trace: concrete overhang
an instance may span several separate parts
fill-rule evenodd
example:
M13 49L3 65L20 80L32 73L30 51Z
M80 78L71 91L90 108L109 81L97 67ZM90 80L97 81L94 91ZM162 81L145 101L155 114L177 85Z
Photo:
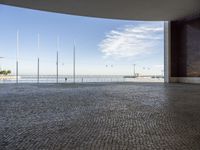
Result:
M166 21L171 20L182 19L186 17L189 17L200 14L200 0L0 0L0 3L3 4L20 7L53 12L68 14L78 15L83 16L87 16L105 18L119 19L134 20L143 20Z

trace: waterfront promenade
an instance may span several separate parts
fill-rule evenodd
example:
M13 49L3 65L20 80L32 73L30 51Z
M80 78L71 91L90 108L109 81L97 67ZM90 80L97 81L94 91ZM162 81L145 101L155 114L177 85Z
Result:
M0 75L0 81L3 80L15 80L16 77L14 76L6 76Z
M184 84L143 83L86 83L77 85L69 84L18 84L0 84L0 149L5 150L69 150L77 149L86 150L124 150L128 149L145 150L159 150L163 149L168 150L196 150L200 149L200 85Z

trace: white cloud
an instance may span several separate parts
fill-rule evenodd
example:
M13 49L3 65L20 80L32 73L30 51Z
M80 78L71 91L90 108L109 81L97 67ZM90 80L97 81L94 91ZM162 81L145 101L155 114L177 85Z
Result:
M136 25L126 26L121 29L113 30L106 34L105 38L103 39L99 45L99 47L105 58L110 57L117 58L121 58L134 57L140 55L144 55L150 53L154 50L159 46L160 42L163 38L163 27L162 23L140 23Z

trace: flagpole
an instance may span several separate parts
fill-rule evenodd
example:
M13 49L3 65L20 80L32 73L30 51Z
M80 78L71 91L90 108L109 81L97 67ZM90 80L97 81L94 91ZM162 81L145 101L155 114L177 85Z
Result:
M58 83L58 74L59 76L58 67L58 63L59 59L58 61L59 57L59 53L58 55L60 48L60 39L58 35L57 40L57 53L56 53L57 55L56 59L57 57L56 68L56 83Z
M19 48L19 30L17 30L17 38L16 36L17 40L16 38L17 42L17 46L16 44L17 47L16 52L16 82L18 85L18 62Z
M76 67L75 66L75 56L76 52L75 54L76 47L75 46L75 42L74 40L73 51L73 82L75 83L76 82L75 79L76 74L75 71Z
M39 66L40 61L39 56L38 54L37 68L37 83L39 83L40 69L39 71L40 68L40 64ZM38 40L37 43L38 41L37 45L38 51L39 53L40 47L40 34L38 32Z

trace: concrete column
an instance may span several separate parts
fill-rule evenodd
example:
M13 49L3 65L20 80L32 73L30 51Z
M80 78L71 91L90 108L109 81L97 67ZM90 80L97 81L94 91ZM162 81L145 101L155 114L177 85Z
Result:
M170 23L169 21L165 21L164 24L164 81L165 83L169 83L170 82L171 72L171 32Z

